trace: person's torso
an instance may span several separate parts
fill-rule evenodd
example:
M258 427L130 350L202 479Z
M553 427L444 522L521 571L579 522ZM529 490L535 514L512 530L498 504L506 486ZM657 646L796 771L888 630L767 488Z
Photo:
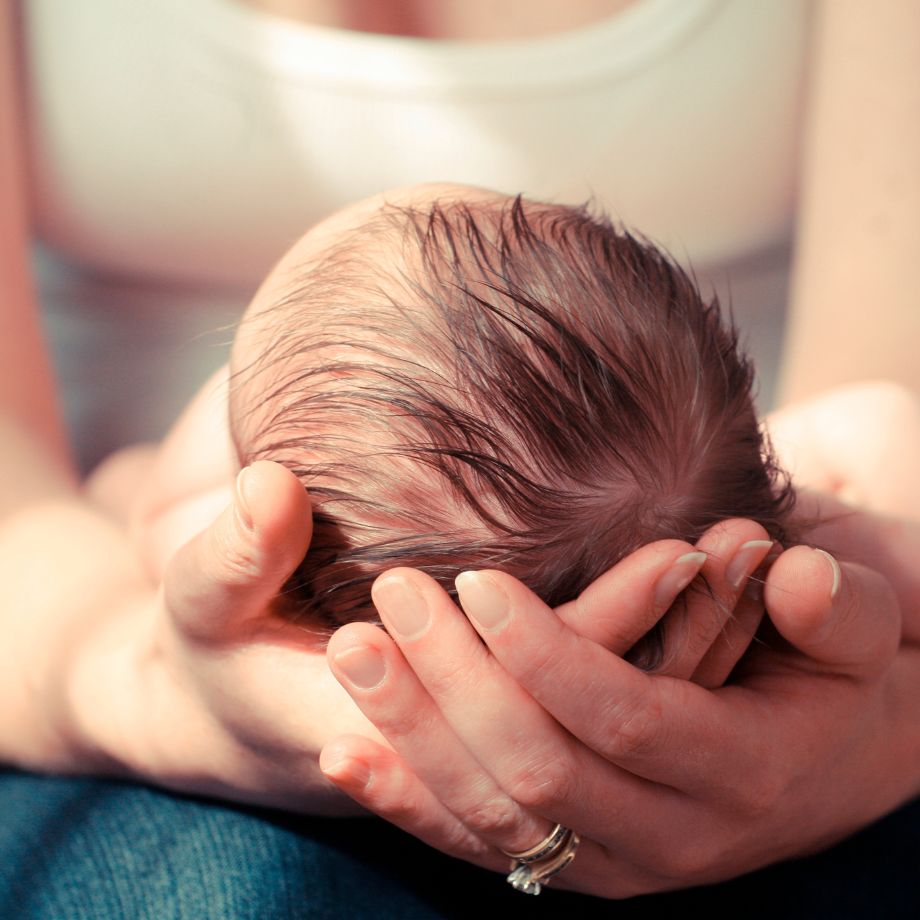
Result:
M725 261L774 241L786 233L793 202L808 5L795 0L743 4L729 0L638 0L610 20L561 34L517 42L445 42L313 27L254 10L233 0L158 0L154 2L28 0L25 6L34 207L40 236L72 259L99 270L211 282L255 282L291 240L319 218L350 201L393 186L446 179L570 203L592 197L630 224L700 265Z
M225 359L233 322L267 269L309 225L348 202L396 185L449 179L569 203L593 197L600 205L699 268L733 262L728 275L739 321L756 330L750 338L768 390L779 351L779 316L785 296L786 256L771 245L787 235L793 204L809 8L799 0L635 0L612 18L564 33L516 41L454 42L371 34L301 24L228 0L80 0L23 0L24 50L33 214L42 245L35 265L67 412L85 466L122 443L159 436L204 378Z

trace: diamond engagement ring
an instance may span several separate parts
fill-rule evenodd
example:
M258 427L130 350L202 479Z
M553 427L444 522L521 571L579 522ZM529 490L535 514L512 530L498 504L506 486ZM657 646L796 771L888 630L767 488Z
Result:
M517 890L527 894L538 895L548 881L568 866L575 857L580 840L576 833L558 823L549 835L532 848L518 853L502 851L513 860L512 869L506 880Z

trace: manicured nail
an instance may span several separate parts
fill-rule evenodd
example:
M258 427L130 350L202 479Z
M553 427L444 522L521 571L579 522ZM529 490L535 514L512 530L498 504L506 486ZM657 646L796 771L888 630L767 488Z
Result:
M773 545L773 540L751 540L741 545L731 560L726 570L726 579L731 587L737 590L750 575L758 567Z
M671 565L660 577L655 587L654 602L656 608L668 608L680 593L686 588L699 572L707 558L707 553L700 551L695 551L684 554L674 561Z
M372 598L388 627L401 638L410 639L421 635L429 624L430 615L426 600L409 579L399 575L378 579L372 587Z
M253 522L250 507L246 493L247 481L250 471L250 467L244 467L239 472L236 478L235 489L235 493L236 499L234 505L240 523L248 530L253 530Z
M384 659L378 650L371 646L357 646L338 653L334 658L335 665L355 687L364 690L372 689L381 683L386 673L386 667Z
M488 631L494 631L500 628L507 622L510 608L508 597L495 581L482 572L474 571L466 571L457 576L455 583L461 604L465 613L481 628Z
M830 595L833 600L839 592L841 581L841 572L840 567L836 559L830 554L824 550L816 547L815 551L820 554L826 559L830 566L832 571L832 585Z

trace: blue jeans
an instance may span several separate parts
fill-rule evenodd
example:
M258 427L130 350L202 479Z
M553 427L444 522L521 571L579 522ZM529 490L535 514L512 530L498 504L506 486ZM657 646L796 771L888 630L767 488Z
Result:
M824 854L773 867L718 886L640 898L617 904L549 890L536 899L514 892L497 876L444 857L396 830L371 819L329 820L293 817L188 798L130 784L100 780L47 778L0 770L0 917L12 920L286 920L309 918L467 918L488 908L508 917L606 917L647 919L649 912L683 918L691 910L717 917L774 918L920 917L920 801L913 803Z

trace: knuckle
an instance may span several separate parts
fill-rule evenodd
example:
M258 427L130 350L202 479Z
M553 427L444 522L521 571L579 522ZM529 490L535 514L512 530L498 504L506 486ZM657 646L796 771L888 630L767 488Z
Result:
M522 823L522 818L516 806L505 796L493 796L465 808L462 817L464 824L475 833L498 840L509 840L514 838Z
M395 702L389 706L384 702L378 709L369 716L381 732L394 743L403 739L415 737L423 737L428 733L434 730L433 719L430 713L420 708L409 705L399 705Z
M374 770L371 781L365 788L361 797L361 802L372 811L392 822L405 827L416 827L424 824L428 817L428 804L419 793L418 781L411 772L397 768Z
M609 752L614 758L621 757L629 758L646 756L654 752L661 746L664 722L661 699L656 692L650 692L638 700L621 701L613 710L607 723L612 726L608 740Z
M368 803L376 813L384 816L393 823L405 826L415 826L425 818L425 812L416 798L411 795L411 789L407 788L407 784L394 781L386 790L375 797L369 798Z
M762 745L752 756L743 772L743 779L739 776L724 784L717 804L729 817L732 823L751 830L774 816L784 800L788 799L792 783L788 765L784 757L766 745Z
M747 823L759 821L774 815L786 792L785 784L774 770L763 770L753 781L741 784L739 788L740 804Z
M511 777L507 788L512 798L526 808L539 813L551 811L559 802L572 801L576 777L574 771L564 758L561 757L520 769Z
M215 540L212 572L215 582L232 587L249 584L263 575L256 548L247 544L241 544L239 540L223 536Z
M474 698L471 682L475 681L478 670L470 666L468 660L458 660L450 662L439 660L436 667L426 671L421 677L426 688L433 697L445 699L456 696L463 696L467 698Z
M750 746L749 755L745 764L735 776L723 783L714 803L729 817L732 824L751 829L763 820L775 814L777 809L789 795L791 784L790 770L785 755L773 745L754 739Z
M525 687L545 682L558 668L567 656L560 654L559 646L551 642L536 642L528 645L526 654L516 656L516 676Z
M707 840L697 839L684 846L662 846L661 855L657 870L666 883L664 887L668 888L683 887L708 878L711 874L716 861L716 856Z

